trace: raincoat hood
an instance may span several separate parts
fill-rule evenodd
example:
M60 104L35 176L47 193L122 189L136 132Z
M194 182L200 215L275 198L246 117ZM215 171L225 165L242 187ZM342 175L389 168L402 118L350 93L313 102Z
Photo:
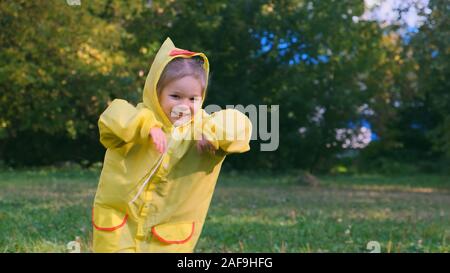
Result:
M202 93L202 100L199 108L201 108L205 99L208 81L209 71L209 61L204 53L188 51L188 50L177 48L169 37L163 42L163 43L156 55L150 69L145 82L143 94L143 101L144 105L154 111L155 117L158 121L162 123L164 128L172 128L173 125L162 109L160 105L156 88L158 82L164 69L169 62L175 58L190 58L196 56L202 57L204 61L203 65L206 75L205 87ZM198 115L200 111L195 114Z

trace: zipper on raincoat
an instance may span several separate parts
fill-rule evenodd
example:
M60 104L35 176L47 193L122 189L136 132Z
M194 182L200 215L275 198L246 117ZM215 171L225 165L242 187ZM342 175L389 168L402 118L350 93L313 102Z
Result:
M170 139L169 141L166 150L160 157L158 160L157 164L155 166L151 171L150 174L144 182L139 189L137 193L129 203L130 204L134 203L137 199L142 193L146 186L149 182L161 164L169 149L171 143ZM174 127L171 131L170 136L172 137L173 132L175 128Z

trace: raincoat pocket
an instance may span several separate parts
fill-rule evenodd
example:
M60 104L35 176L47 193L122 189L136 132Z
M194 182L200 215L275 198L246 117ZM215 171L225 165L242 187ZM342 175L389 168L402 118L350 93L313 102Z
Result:
M93 234L93 252L119 252L123 249L134 247L132 236L129 229L128 216L126 213L111 207L95 204L92 211L92 223L94 227Z
M92 212L92 224L96 230L105 231L114 231L124 226L128 219L128 214L125 213L113 208L106 207L99 205L94 205Z
M160 242L166 244L184 244L190 241L194 233L195 229L195 222L177 222L175 223L166 223L158 225L152 227L151 232L154 237Z

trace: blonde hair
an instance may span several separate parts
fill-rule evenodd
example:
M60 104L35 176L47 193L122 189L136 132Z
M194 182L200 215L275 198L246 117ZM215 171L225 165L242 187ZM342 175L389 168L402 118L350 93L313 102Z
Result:
M203 93L206 85L206 72L203 66L204 61L202 57L198 56L193 56L195 57L187 58L179 57L175 58L167 64L162 73L159 79L156 87L158 96L164 88L166 86L171 82L182 78L187 76L191 76L199 80Z

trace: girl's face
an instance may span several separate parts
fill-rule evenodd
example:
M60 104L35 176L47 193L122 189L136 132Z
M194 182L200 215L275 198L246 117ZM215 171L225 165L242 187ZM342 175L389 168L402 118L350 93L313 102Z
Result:
M183 123L190 120L192 116L196 113L200 106L202 98L202 88L199 80L191 76L187 76L180 79L172 81L163 88L159 96L159 101L163 111L172 123L172 124Z

